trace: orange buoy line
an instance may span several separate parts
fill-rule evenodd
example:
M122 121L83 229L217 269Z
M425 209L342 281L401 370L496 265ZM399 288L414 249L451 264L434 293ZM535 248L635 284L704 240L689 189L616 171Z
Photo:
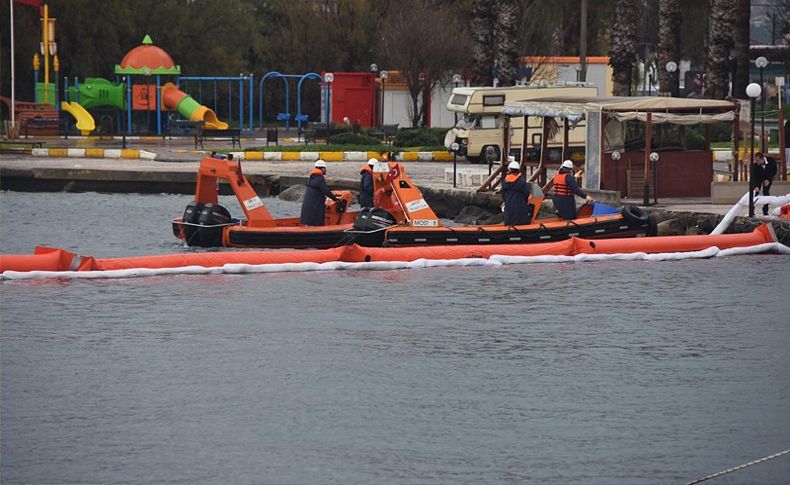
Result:
M709 257L718 255L725 250L732 250L728 254L739 254L738 248L749 249L741 252L768 252L790 254L790 248L778 243L771 224L763 224L750 233L594 240L578 238L547 243L459 246L434 246L391 248L374 248L350 245L329 249L315 250L193 253L117 258L100 258L86 257L61 249L37 247L33 255L0 255L0 274L4 280L34 277L110 277L144 276L151 274L206 273L206 269L226 268L223 272L240 273L262 271L281 271L335 269L364 269L366 264L373 269L420 267L417 261L430 262L421 266L449 265L448 260L460 265L522 263L526 262L579 261L595 259L606 259L606 255L620 259L648 259L644 255L659 255L658 259L680 259L676 255L686 254L690 257Z

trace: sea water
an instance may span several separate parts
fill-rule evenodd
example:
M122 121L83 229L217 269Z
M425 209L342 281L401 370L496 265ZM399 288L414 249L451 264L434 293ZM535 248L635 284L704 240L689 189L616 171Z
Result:
M681 483L790 448L790 305L787 298L790 264L787 256L757 255L682 261L636 261L435 268L389 271L345 271L241 275L174 276L112 280L2 281L0 352L0 483L539 483L630 484ZM170 195L52 194L2 192L2 253L31 253L36 244L65 248L84 255L107 257L193 251L174 238L168 220L182 213L188 198ZM708 483L789 483L790 454L724 476ZM297 215L300 205L267 198L266 204L277 216ZM240 213L232 198L224 201L235 217Z

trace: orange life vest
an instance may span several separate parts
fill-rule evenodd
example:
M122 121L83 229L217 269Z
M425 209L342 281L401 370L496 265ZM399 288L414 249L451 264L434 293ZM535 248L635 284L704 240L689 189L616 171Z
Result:
M568 173L557 173L553 179L553 187L555 195L562 196L569 196L574 194L570 187L567 183L567 179Z
M308 178L314 175L324 175L322 170L319 168L315 168L311 170L308 175Z
M372 167L366 164L365 167L364 165L360 171L360 174L364 172L368 172L372 174L373 173L372 168Z
M505 182L512 183L516 182L521 175L520 172L516 172L518 173L508 173L505 178Z

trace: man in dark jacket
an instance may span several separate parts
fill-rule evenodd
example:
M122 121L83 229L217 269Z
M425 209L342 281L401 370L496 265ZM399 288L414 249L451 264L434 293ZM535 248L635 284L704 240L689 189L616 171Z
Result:
M532 215L529 211L527 199L530 194L530 189L520 171L520 164L514 160L508 164L508 172L502 183L502 194L504 201L504 224L507 226L523 225L530 224Z
M574 176L574 166L572 160L565 160L553 180L553 192L552 199L556 210L563 219L571 220L576 218L577 209L574 194L584 198L590 203L594 199L579 188Z
M372 168L377 162L376 158L371 158L366 165L361 168L360 173L361 177L360 182L359 201L360 205L363 209L373 207L373 199L374 189Z
M329 198L339 203L339 198L332 193L326 183L325 176L327 168L326 162L320 159L315 162L314 168L309 174L309 178L301 209L301 214L300 223L309 226L323 226L325 215L325 198Z
M772 183L772 181L777 172L777 163L773 158L765 156L763 153L755 153L754 180L754 186L758 193L766 196L770 196L770 190ZM769 209L768 203L762 207L763 215L768 215Z

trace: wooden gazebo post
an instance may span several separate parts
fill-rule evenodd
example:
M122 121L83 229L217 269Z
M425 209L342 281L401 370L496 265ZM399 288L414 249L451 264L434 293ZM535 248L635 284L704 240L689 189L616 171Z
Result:
M739 151L739 139L740 135L739 128L739 124L740 120L738 111L736 111L734 115L733 126L733 150L732 154L734 163L733 164L733 181L737 182L739 179L740 166Z

